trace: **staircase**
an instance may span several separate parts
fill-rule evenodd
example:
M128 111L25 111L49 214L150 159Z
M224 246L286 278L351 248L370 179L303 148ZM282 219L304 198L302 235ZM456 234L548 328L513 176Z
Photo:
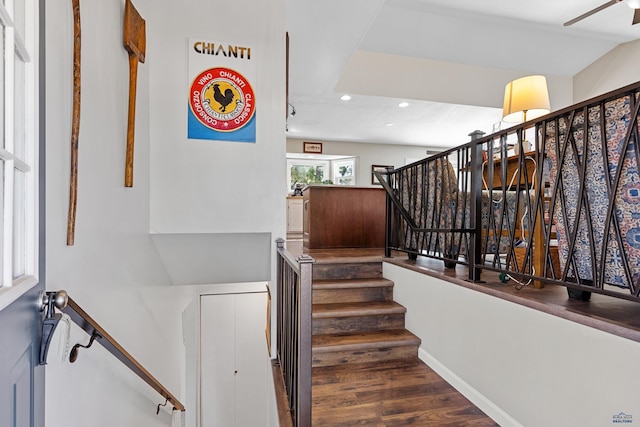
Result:
M405 329L405 307L393 301L393 282L382 277L382 260L365 260L355 261L347 259L317 259L313 269L313 315L312 361L313 367L332 366L360 363L383 362L402 359L417 358L420 339Z

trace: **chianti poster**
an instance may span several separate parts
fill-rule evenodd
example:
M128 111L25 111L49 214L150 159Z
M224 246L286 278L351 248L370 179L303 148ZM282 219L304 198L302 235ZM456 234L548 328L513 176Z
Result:
M189 38L189 50L188 72L189 80L188 109L188 139L218 140L255 143L256 139L256 122L255 93L252 83L255 82L256 68L250 47L212 40Z

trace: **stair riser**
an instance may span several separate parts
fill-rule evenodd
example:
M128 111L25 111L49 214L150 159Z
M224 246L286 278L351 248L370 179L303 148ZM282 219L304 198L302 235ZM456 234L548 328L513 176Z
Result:
M355 316L335 318L321 318L313 320L312 328L313 334L331 334L348 332L365 331L392 329L403 329L405 326L405 317L403 312L398 314L361 316Z
M343 365L353 363L386 362L386 361L417 357L418 353L418 345L411 345L409 346L371 348L367 350L347 351L341 351L321 353L317 354L314 351L312 365L314 367Z
M380 287L370 288L364 287L362 288L340 289L332 289L314 290L313 297L313 304L320 304L335 303L358 302L381 301L391 301L393 298L393 287Z
M382 277L382 263L378 262L374 262L370 263L349 263L327 264L314 264L313 269L313 280L340 279L361 279L378 278Z

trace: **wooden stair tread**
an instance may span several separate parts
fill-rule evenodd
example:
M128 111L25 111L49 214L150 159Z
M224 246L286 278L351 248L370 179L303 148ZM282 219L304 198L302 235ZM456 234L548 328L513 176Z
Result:
M313 304L312 315L313 319L337 317L366 316L397 314L403 314L407 312L405 307L393 301L373 301L369 302L355 302L339 303Z
M384 258L383 256L352 256L346 255L348 256L325 257L321 258L314 258L316 264L346 264L377 263L382 263ZM309 255L313 257L313 253Z
M315 335L312 339L312 345L313 353L321 353L337 351L345 351L362 350L374 347L395 347L411 345L420 346L421 340L416 336L404 328L397 330L392 330L372 331L338 334Z
M326 279L314 280L312 285L314 290L340 289L363 288L392 287L394 286L393 281L383 278L372 278L370 279Z
M314 374L325 375L333 377L327 381L335 381L335 377L342 377L351 375L355 371L365 372L363 371L373 372L386 371L396 369L410 369L426 364L416 356L415 358L397 359L380 362L371 362L353 363L348 365L336 366L328 366L314 367L313 370ZM326 381L318 380L314 378L314 385L322 385L327 383Z
M317 262L313 264L313 281L324 280L364 279L382 278L382 262L366 262L355 260L341 260L341 262L329 262L325 263Z
M313 257L317 264L322 264L358 263L382 263L384 259L384 248L334 248L330 249L305 249L304 252Z

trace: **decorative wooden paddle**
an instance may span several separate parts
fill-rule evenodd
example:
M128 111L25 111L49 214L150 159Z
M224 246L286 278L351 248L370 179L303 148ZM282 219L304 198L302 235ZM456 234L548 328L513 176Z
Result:
M67 245L71 246L74 245L77 192L78 166L78 155L80 116L81 86L81 40L80 7L79 0L72 0L73 17L74 21L73 42L73 88L72 111L71 142L70 179L69 204L67 230Z
M126 0L124 18L124 30L123 39L125 48L129 54L129 65L130 77L129 94L128 119L125 172L125 187L133 187L133 179L134 145L136 95L137 74L138 62L145 63L146 39L146 24L137 11L130 0Z

